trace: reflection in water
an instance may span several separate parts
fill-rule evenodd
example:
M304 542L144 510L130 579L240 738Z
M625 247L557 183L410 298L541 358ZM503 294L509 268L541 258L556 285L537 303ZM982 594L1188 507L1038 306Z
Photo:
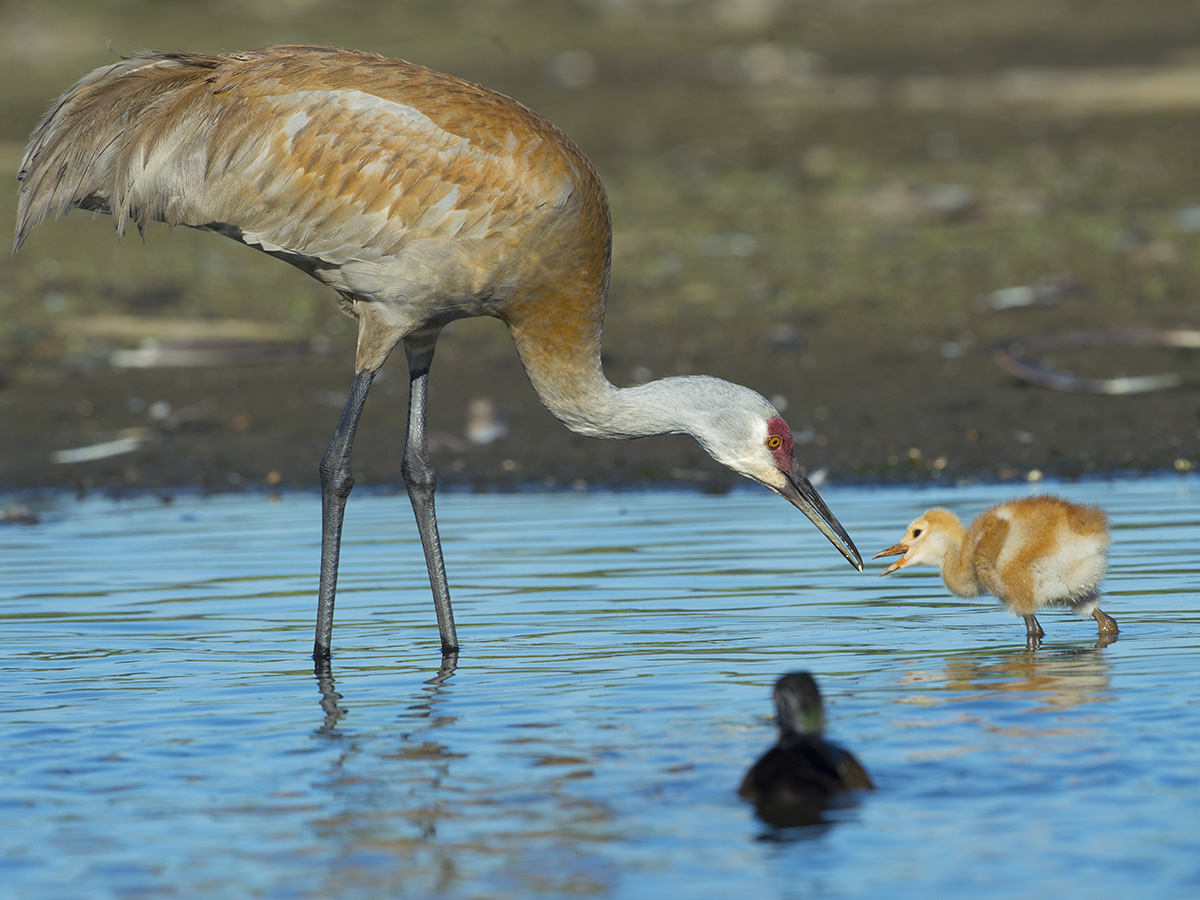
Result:
M441 668L423 683L394 719L395 727L368 733L349 728L343 695L336 690L329 660L315 663L323 719L315 733L340 737L342 750L316 786L326 796L311 824L319 841L333 854L336 863L321 895L336 896L344 889L343 871L353 871L358 886L389 893L403 883L405 895L454 895L456 886L473 879L492 880L499 894L609 894L619 878L618 869L603 851L617 815L608 803L595 800L580 788L578 767L563 763L587 755L578 753L534 753L524 747L505 764L511 740L489 720L491 705L458 704L472 714L446 712L458 660L456 654L443 656ZM488 860L487 873L464 870L464 860ZM481 783L476 769L500 763L492 778ZM526 734L530 725L524 720L506 726ZM560 730L547 726L538 730L562 739ZM469 734L484 736L476 744Z
M346 713L337 702L344 698L336 691L330 658L315 658L314 671L321 697L319 702L324 715L323 723L318 729L318 733L332 731ZM414 703L407 707L407 715L417 718L431 717L435 708L437 697L457 668L458 652L443 654L441 665L436 675L424 682L424 687ZM434 721L433 726L452 723L455 718L451 717L442 722Z
M941 672L910 671L903 680L907 684L936 689L938 694L909 695L906 701L936 705L974 701L989 693L1033 696L1038 703L1030 711L1059 710L1110 700L1109 665L1101 650L1116 638L1106 641L1102 635L1095 647L1068 649L1049 653L1041 652L1035 647L1000 655L992 653L976 657L951 657Z
M436 675L424 682L423 695L418 695L417 701L407 707L408 715L417 718L431 717L436 707L439 696L448 685L449 680L457 668L458 662L458 652L443 654L441 665ZM451 717L445 722L434 721L434 727L444 724L452 723L455 719Z
M332 732L341 718L345 715L345 711L340 708L337 701L341 699L341 695L335 689L330 660L327 656L314 659L314 670L321 696L320 706L324 714L324 720L318 730L319 733Z
M321 813L312 823L320 840L343 863L354 868L360 880L389 882L397 866L423 869L428 879L430 868L423 856L432 852L434 857L435 890L447 889L453 882L453 859L435 847L439 824L450 811L441 791L452 760L465 758L429 733L455 723L457 717L437 715L458 664L457 654L446 654L436 674L424 681L399 718L415 727L399 733L400 748L394 748L393 737L385 737L387 746L380 749L370 735L342 729L343 748L322 780L321 790L326 794ZM316 734L336 735L348 712L341 705L344 696L336 690L330 659L317 659L314 666L323 717ZM326 896L337 896L342 875L331 873Z
M1108 646L1115 642L1119 639L1119 634L1113 631L1107 633L1103 632L1098 633L1094 649L1098 650ZM1043 642L1044 634L1040 635L1032 633L1027 633L1026 646L1026 650L1030 652L1039 650ZM1100 613L1102 616L1106 614Z
M1078 872L1101 871L1109 895L1192 900L1197 876L1192 829L1200 788L1191 760L1200 737L1200 680L1193 678L1198 630L1196 481L1068 484L1075 497L1103 502L1116 526L1110 590L1123 601L1121 641L1103 650L1078 622L1030 651L1015 631L979 628L979 612L879 579L853 576L789 530L763 529L761 498L730 494L720 522L696 514L714 499L685 494L448 496L443 512L454 522L462 604L472 611L471 658L440 668L420 646L398 659L382 635L420 626L427 616L423 568L397 573L394 498L364 496L348 536L357 561L343 597L347 646L331 665L308 668L311 543L312 496L179 498L173 503L87 500L37 508L41 525L0 530L0 619L6 635L0 754L11 777L0 780L0 875L10 895L53 898L77 895L79 883L104 896L169 896L185 883L196 897L380 898L725 897L884 896L899 883L914 895L949 898L998 884L1006 896L1083 896L1091 886ZM736 793L740 778L776 735L746 739L746 716L778 674L808 667L837 695L826 697L846 745L861 755L879 789L823 811L824 824L772 829ZM838 499L856 533L886 535L889 524L932 501L982 507L1004 486L851 491Z
M1035 710L1063 709L1110 699L1109 667L1104 655L1095 648L1076 648L1050 653L1026 650L1015 652L998 660L959 658L948 661L944 675L946 689L954 691L983 690L996 692L1033 695L1039 700Z

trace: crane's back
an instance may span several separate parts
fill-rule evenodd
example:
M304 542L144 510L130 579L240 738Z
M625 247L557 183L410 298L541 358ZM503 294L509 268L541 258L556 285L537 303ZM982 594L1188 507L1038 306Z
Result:
M296 205L291 215L305 216L316 194L340 200L364 215L386 209L397 228L416 228L454 184L464 194L454 206L464 213L491 205L492 222L507 223L544 205L563 206L579 187L602 194L592 166L576 145L551 123L509 98L480 86L400 60L336 48L285 46L220 56L165 52L96 69L66 92L35 131L22 164L18 245L39 220L74 205L111 211L120 229L130 217L141 225L152 219L198 227L247 217L247 212L288 195ZM218 197L210 185L235 188L233 197ZM388 253L387 240L363 244Z
M64 94L34 134L22 166L16 248L40 220L73 206L111 212L119 231L131 220L140 228L153 219L221 232L298 266L341 292L352 314L363 313L354 304L383 301L378 327L397 339L417 327L467 315L489 314L520 322L552 284L587 280L588 290L572 290L559 314L571 329L598 341L609 254L608 207L599 179L583 153L555 126L513 100L477 85L405 62L364 53L319 47L275 47L231 55L157 54L95 70Z

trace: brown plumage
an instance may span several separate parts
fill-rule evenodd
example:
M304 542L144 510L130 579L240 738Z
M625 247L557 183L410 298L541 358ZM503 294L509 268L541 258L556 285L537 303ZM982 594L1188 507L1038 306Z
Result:
M95 71L73 87L34 133L22 168L16 249L40 220L74 206L111 212L119 232L132 220L140 229L153 220L222 232L299 266L340 293L345 309L363 323L355 370L378 369L396 343L416 328L436 326L467 314L502 314L522 352L587 367L586 350L599 340L609 248L604 239L609 217L598 177L580 150L550 123L512 101L481 87L404 62L329 48L281 47L219 57L179 53L123 61ZM572 284L561 283L564 271L576 276ZM401 293L404 304L386 302Z
M996 505L979 515L966 530L955 515L941 508L930 509L910 524L901 542L878 553L875 558L900 554L900 558L884 569L883 575L911 565L928 565L938 568L948 589L960 597L972 597L987 593L997 597L1010 611L1024 618L1030 639L1039 639L1045 635L1034 613L1045 606L1063 605L1096 619L1100 635L1117 635L1117 622L1098 609L1099 586L1105 574L1110 540L1106 514L1098 507L1072 503L1054 496L1031 496Z
M600 367L600 342L612 244L608 206L599 178L582 151L556 127L517 102L482 87L399 60L329 47L289 46L216 56L184 53L151 54L97 69L65 93L34 133L22 165L15 251L39 221L72 207L110 212L119 231L157 220L222 233L297 266L336 291L342 308L359 321L355 380L321 468L323 517L321 578L315 656L328 657L344 506L353 484L349 452L372 379L397 344L404 343L411 379L408 435L401 466L425 548L444 654L458 648L433 504L436 479L426 451L425 414L428 374L438 334L453 319L486 314L504 320L539 399L572 430L595 437L624 439L672 432L690 434L719 462L783 495L801 510L857 569L862 561L845 531L802 473L787 424L767 401L749 389L705 376L669 378L625 390L610 385Z

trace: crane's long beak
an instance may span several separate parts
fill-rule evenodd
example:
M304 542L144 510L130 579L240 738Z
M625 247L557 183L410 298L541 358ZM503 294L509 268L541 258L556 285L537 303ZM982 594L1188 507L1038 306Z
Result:
M903 567L907 562L904 555L910 547L902 542L883 550L876 554L872 559L877 559L881 557L896 555L901 557L890 565L881 573L881 577Z
M785 487L778 492L804 513L850 563L859 571L863 571L862 559L850 536L824 502L813 485L800 471L798 465L785 476Z

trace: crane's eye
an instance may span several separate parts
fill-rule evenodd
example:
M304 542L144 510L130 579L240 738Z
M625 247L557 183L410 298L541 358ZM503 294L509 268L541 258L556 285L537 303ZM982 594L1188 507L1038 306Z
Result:
M913 537L914 539L920 536L922 532L922 529L918 528L913 530Z
M783 440L781 436L777 434L773 434L768 437L766 444L767 447L772 450L778 450L783 444Z

